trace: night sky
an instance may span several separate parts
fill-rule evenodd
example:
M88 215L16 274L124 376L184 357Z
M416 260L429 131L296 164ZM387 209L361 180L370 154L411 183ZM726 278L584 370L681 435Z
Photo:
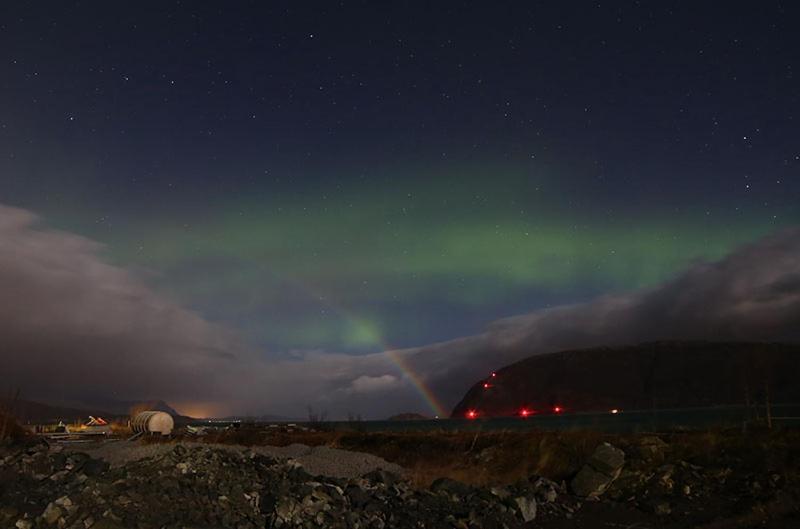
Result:
M263 362L284 362L304 356L354 357L428 344L482 332L493 320L558 306L656 288L698 262L718 260L745 245L800 223L800 42L796 34L800 11L792 2L729 3L703 2L482 3L478 2L186 2L7 2L0 6L0 204L33 213L46 228L99 242L95 255L145 284L150 291L231 332Z

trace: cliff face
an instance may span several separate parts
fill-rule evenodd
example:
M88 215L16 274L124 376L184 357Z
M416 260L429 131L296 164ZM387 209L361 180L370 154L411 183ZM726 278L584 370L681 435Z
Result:
M452 417L465 417L471 409L479 416L514 416L525 410L537 413L553 413L555 406L567 411L607 411L615 408L624 409L680 408L753 403L763 403L767 397L774 403L800 403L800 345L794 344L710 342L656 342L623 347L576 350L533 356L498 370L475 384L453 410Z

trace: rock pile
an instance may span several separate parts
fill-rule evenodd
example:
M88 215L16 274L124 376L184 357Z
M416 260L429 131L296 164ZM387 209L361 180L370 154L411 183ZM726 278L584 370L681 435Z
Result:
M655 437L643 437L636 443L623 444L625 451L603 442L583 466L577 466L568 485L535 476L510 486L474 487L442 477L426 489L412 487L400 474L371 463L359 466L359 453L349 452L355 467L363 469L359 475L342 472L338 466L312 465L341 456L340 452L292 445L270 455L263 446L253 449L197 444L164 444L140 458L109 463L80 452L69 452L42 444L12 448L0 446L0 528L34 529L203 528L400 528L516 528L551 523L564 528L564 518L575 517L577 526L590 526L605 511L612 520L631 512L631 523L662 518L655 525L690 519L696 525L735 515L778 517L800 512L797 472L773 463L758 465L727 454L705 461L684 461L666 443Z
M669 445L657 437L644 437L630 450L637 457L620 471L616 480L609 484L604 496L606 500L626 504L659 517L673 516L677 517L696 516L700 519L711 518L710 504L725 513L746 512L749 507L764 512L764 505L772 505L770 509L796 510L800 500L797 496L796 485L787 483L788 474L775 468L748 468L753 464L731 455L720 457L713 466L703 466L668 455Z
M521 527L542 512L555 513L573 511L574 505L558 502L564 487L541 478L508 487L476 488L446 479L436 481L428 491L413 488L396 474L379 469L356 479L311 476L294 460L277 460L246 449L235 451L209 447L176 445L167 452L110 469L109 464L80 453L66 453L42 444L4 453L0 459L0 527L79 529L112 529L124 527L184 527L367 528L457 527L462 528Z

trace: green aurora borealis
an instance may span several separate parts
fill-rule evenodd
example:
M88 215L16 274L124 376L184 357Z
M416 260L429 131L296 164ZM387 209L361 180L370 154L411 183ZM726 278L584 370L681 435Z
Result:
M694 206L683 201L678 208L657 194L650 203L627 204L613 197L599 197L590 182L570 189L556 169L507 164L486 164L458 171L443 169L434 175L420 168L392 169L386 178L315 178L316 185L286 191L279 182L253 185L221 200L193 195L192 188L170 191L184 194L181 208L141 200L107 220L100 209L69 217L53 213L52 221L106 243L106 255L115 263L142 271L147 280L210 318L244 330L245 336L276 354L297 350L321 349L356 353L421 344L478 331L491 320L543 307L589 299L596 295L658 285L696 260L719 258L736 247L797 221L796 212L776 209ZM194 205L211 201L214 206L195 209Z

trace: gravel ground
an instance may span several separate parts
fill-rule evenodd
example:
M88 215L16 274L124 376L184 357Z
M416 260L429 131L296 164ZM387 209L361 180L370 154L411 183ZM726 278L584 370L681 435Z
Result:
M323 446L311 447L299 443L283 447L264 446L248 447L236 445L185 442L173 443L146 444L121 441L90 445L86 444L71 446L68 450L87 453L93 457L105 460L113 467L119 467L128 462L161 455L172 450L177 443L186 447L204 446L233 451L251 451L278 459L292 459L301 464L309 474L340 478L353 478L362 476L376 469L381 469L402 475L406 473L402 467L369 454L336 449Z
M444 479L423 491L389 471L375 470L355 479L311 474L296 463L301 459L319 473L356 474L375 467L376 458L328 448L314 449L299 445L276 449L267 447L257 451L280 455L276 457L261 455L250 449L199 443L177 443L146 445L116 442L101 446L74 446L66 450L41 444L4 449L0 444L0 528L36 529L215 528L255 529L267 527L285 529L325 528L329 529L378 528L407 529L456 527L520 529L538 513L549 512L564 516L565 511L548 496L558 499L560 485L540 479L490 491ZM78 450L87 449L113 459L118 465L109 469L109 463ZM279 457L296 454L297 459Z

